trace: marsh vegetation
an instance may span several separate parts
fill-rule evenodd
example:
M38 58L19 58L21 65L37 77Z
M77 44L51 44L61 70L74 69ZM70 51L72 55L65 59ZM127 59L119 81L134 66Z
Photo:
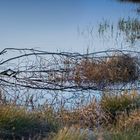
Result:
M88 52L84 54L65 52L50 52L34 49L5 48L0 53L0 133L0 139L19 140L26 140L30 139L35 140L140 140L140 52L133 48L139 48L140 38L140 22L138 18L129 18L120 18L116 25L110 23L106 21L100 22L98 28L98 33L99 37L106 38L108 37L113 40L114 36L118 43L118 39L123 37L123 42L130 45L129 47L120 49L112 49L95 52ZM139 5L139 1L123 0L126 1L133 2ZM91 37L94 32L90 29L90 33Z

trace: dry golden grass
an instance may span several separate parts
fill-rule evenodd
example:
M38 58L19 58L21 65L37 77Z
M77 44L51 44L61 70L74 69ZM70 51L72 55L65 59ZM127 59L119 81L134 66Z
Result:
M81 131L80 129L72 128L73 127L69 128L64 127L63 129L58 132L54 138L51 139L54 140L88 140L88 135L86 130Z
M119 116L122 114L127 114L127 117L131 112L132 111L138 109L140 106L140 101L139 103L140 97L139 92L135 90L133 90L129 92L128 91L124 91L124 92L118 94L107 92L105 92L101 99L100 104L102 109L108 117L110 123L116 123L116 120L117 122Z
M92 127L91 128L95 127L96 123L96 120L98 116L96 110L96 102L94 99L92 102L87 105L83 106L84 107L79 107L75 109L71 110L61 109L62 110L58 112L59 116L58 114L58 119L63 125L71 127L69 126L75 126L77 128L84 128L88 127L88 128Z
M140 132L140 110L135 110L131 112L129 116L128 116L125 114L120 116L118 122L117 123L117 127L118 131L124 131L128 132L132 131L136 132L136 131Z

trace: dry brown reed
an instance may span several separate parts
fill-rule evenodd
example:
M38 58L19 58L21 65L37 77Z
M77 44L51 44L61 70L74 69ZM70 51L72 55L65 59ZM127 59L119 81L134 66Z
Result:
M140 131L140 110L135 110L131 112L129 116L128 116L125 114L120 116L120 119L119 117L117 124L118 122L117 127L118 131L125 131L129 132L133 130L134 131Z
M103 85L118 83L125 83L134 81L138 79L138 75L139 75L137 64L136 62L137 60L129 55L123 54L116 54L108 58L101 59L99 60L86 58L86 59L81 60L81 62L76 66L75 71L75 81L78 85L82 85L84 83L94 83L100 85L102 84Z

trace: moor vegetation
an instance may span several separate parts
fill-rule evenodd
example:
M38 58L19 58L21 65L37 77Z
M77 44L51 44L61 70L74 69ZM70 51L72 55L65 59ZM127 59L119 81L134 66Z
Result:
M140 22L138 18L122 18L118 21L116 26L105 21L99 24L98 29L98 34L95 35L100 38L110 40L115 40L117 45L121 45L121 49L113 49L97 52L82 54L78 53L60 52L50 52L34 49L6 48L0 52L0 139L3 140L140 140L140 53L136 48L133 52L133 47L139 47L140 35ZM116 0L122 2L130 2L139 6L140 0ZM88 34L93 39L94 32L93 27L88 30ZM140 13L140 7L137 8L137 13ZM122 49L127 46L132 49Z
M5 69L1 70L0 75L1 90L0 99L0 139L17 139L27 140L25 139L41 140L45 139L54 140L97 140L101 139L106 140L128 139L138 140L140 136L140 98L139 87L140 71L139 52L133 51L129 51L111 50L89 54L67 53L50 53L48 52L30 49L23 49L7 48L1 52L2 57L9 51L16 52L20 51L20 54L14 57L2 59L0 63ZM84 92L88 91L93 95L93 90L101 91L100 97L92 96L85 102L87 96L85 96ZM52 95L49 103L49 99L39 104L38 100L46 98L45 95ZM74 93L68 97L63 95L64 91L67 94ZM71 102L71 100L75 100L79 97L79 101ZM62 96L62 100L58 98L61 93ZM15 65L17 60L19 65Z

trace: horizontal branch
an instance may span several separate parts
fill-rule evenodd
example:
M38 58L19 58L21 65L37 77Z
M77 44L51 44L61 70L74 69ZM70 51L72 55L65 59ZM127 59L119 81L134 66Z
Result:
M86 54L73 53L65 52L56 53L24 48L25 49L11 48L6 48L0 52L1 57L0 66L1 67L0 72L0 84L13 87L18 87L17 86L25 88L34 89L53 91L68 91L72 92L75 91L96 90L100 91L108 89L123 89L124 87L128 89L130 88L130 86L126 87L126 85L137 83L140 79L140 60L139 56L140 52L125 50L110 50L97 52ZM9 56L4 58L4 55ZM15 55L10 55L13 53ZM136 87L139 88L139 86Z

